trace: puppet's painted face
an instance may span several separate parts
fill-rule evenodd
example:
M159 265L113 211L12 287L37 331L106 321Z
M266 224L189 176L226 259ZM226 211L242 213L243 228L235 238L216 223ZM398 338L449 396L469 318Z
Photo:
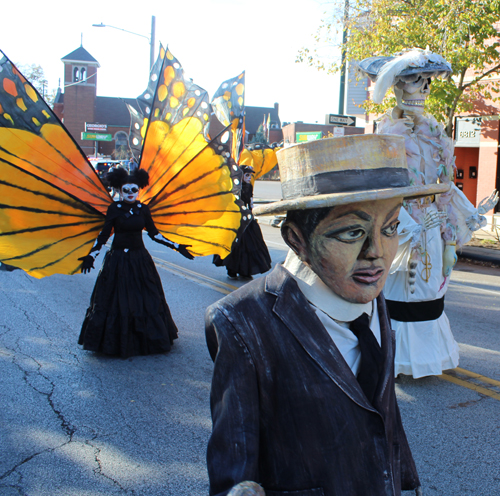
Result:
M250 184L252 179L252 174L250 173L244 173L243 176L243 181L246 183Z
M425 74L417 74L412 78L400 79L393 87L398 107L406 113L413 114L421 114L424 112L425 102L430 93L431 78L426 76Z
M137 198L139 193L139 189L138 185L131 183L133 184L124 184L121 189L120 191L123 202L124 201L128 203L132 203L136 201Z
M402 201L397 198L370 202L362 202L334 207L328 215L317 226L300 256L332 291L347 301L357 303L367 303L376 298L382 290L388 275L390 267L398 249L397 227L399 223L398 216Z

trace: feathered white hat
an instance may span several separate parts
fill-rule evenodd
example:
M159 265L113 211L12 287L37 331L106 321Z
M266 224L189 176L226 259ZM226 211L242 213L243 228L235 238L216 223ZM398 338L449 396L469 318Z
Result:
M393 57L372 57L365 59L358 64L358 71L372 80L376 82L372 98L375 103L381 103L388 89L396 83L399 78L410 78L417 74L426 74L426 77L447 77L452 71L451 65L440 55L432 52L427 49L414 48L399 53Z

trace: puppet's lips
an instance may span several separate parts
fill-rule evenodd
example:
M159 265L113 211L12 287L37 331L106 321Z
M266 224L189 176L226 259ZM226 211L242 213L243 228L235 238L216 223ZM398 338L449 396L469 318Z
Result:
M356 282L364 284L373 284L379 281L384 274L384 270L380 268L376 269L365 269L356 271L352 276L352 277Z

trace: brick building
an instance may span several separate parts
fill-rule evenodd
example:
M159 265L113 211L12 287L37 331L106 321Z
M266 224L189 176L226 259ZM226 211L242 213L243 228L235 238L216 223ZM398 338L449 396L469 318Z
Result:
M134 97L127 99L97 96L97 70L100 66L97 60L81 46L61 59L64 64L64 94L59 89L54 104L54 111L88 157L97 153L101 155L113 155L122 148L128 149L128 136L130 124L130 118L126 103L138 108ZM96 141L82 140L82 133L86 131L85 123L106 125L101 134L110 134L112 141Z
M500 135L499 115L500 111L500 102L495 102L480 94L474 101L474 107L470 112L462 114L456 117L455 126L455 151L457 171L457 177L455 181L474 205L490 194L493 188L500 189L500 161L499 157ZM496 95L490 89L493 83L500 83L500 72L495 71L485 81L484 94L490 93ZM465 76L464 82L471 81L474 77L474 72L468 71ZM500 21L495 27L500 34ZM500 212L500 205L496 205L495 212Z

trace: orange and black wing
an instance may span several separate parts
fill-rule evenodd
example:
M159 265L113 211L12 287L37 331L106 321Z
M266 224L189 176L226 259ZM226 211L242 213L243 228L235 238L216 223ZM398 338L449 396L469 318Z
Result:
M277 160L276 151L280 149L275 149L265 146L259 146L258 148L248 149L250 148L245 148L240 155L239 165L243 165L252 166L255 172L252 179L254 180L261 177L265 174L273 169L277 164Z
M104 215L111 200L93 168L81 150L42 98L2 52L0 62L0 261L21 268L35 277L42 277L56 273L71 274L78 270L80 263L77 259L88 253L104 222Z
M244 104L245 96L245 70L236 77L223 82L215 93L211 103L213 110L218 120L225 126L230 126L231 132L231 155L234 161L238 163L243 144L245 133L245 108Z
M241 221L241 202L238 197L241 184L241 174L238 167L231 163L229 148L230 133L226 132L212 141L206 137L210 111L207 92L184 77L183 68L168 50L164 54L162 67L150 115L139 166L149 172L150 185L141 191L140 200L149 204L157 228L169 239L177 243L190 245L189 251L194 255L201 256L217 254L223 258L229 254Z
M160 44L158 57L155 63L151 69L147 89L136 99L137 105L137 109L127 104L131 119L129 135L129 144L135 158L139 159L141 155L146 131L148 125L155 94L163 65L163 61L166 53L165 48Z

